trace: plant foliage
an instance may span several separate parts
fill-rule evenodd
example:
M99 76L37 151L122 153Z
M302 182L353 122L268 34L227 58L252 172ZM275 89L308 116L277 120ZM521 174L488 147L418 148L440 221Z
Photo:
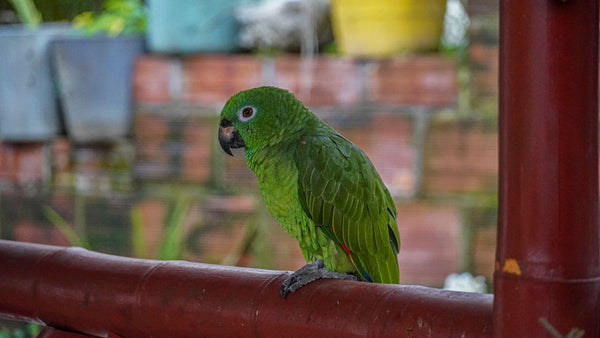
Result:
M106 0L103 6L105 10L98 14L91 12L84 12L80 14L73 19L74 28L82 29L87 35L104 34L109 36L130 35L143 34L146 29L146 9L141 0Z

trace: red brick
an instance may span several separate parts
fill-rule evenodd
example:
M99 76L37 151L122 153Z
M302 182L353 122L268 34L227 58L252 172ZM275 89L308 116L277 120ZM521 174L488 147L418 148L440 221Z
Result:
M67 137L60 137L54 139L52 143L53 166L54 172L64 172L69 169L70 159L70 155L71 145Z
M51 145L52 149L52 176L53 184L58 187L61 186L71 186L72 182L72 175L71 150L72 146L67 137L58 137L53 140Z
M213 104L224 101L226 95L225 91L228 74L228 56L220 55L222 56L210 56L194 57L183 60L183 89L182 98L186 101L194 103L209 104Z
M490 97L493 98L497 97L498 93L498 83L499 61L498 52L499 54L499 49L498 45L488 45L480 43L474 43L469 46L469 51L471 74L471 90L474 98Z
M142 223L144 230L145 243L148 256L143 258L158 258L160 248L159 246L164 238L164 224L168 211L168 207L164 202L155 200L147 200L137 203L132 209L140 212L142 219Z
M228 98L238 92L243 90L259 86L264 85L262 77L262 65L263 61L262 58L242 55L234 55L230 57L231 74L229 86L226 93L227 98Z
M298 56L283 56L275 59L275 72L274 85L291 91L307 106L348 105L357 103L361 100L363 86L359 66L355 60L347 58L337 58L326 56L322 56L311 59L304 59Z
M437 192L457 192L492 191L496 190L498 170L498 135L496 130L485 130L480 126L475 125L463 128L459 123L433 123L430 127L426 142L425 173L425 187L428 191Z
M174 149L169 141L171 134L171 125L167 116L148 113L139 110L136 114L136 122L134 128L136 160L134 164L136 177L141 178L149 178L153 179L175 177L175 172L171 166Z
M170 178L175 179L177 175L177 170L174 170L171 166L171 159L172 155L168 146L169 144L160 139L155 140L144 140L146 141L136 143L135 177L143 179L159 179Z
M170 99L170 81L171 63L177 61L171 61L165 58L156 56L142 56L135 62L133 88L133 96L136 103L167 103Z
M135 139L139 141L162 140L166 140L169 135L169 127L168 123L165 118L155 114L146 113L138 110L135 117L134 132Z
M259 86L261 82L262 59L256 57L237 55L239 56L219 55L204 55L187 58L183 62L183 91L182 98L192 103L212 106L217 105L224 104L229 97L238 91L244 89Z
M354 127L335 127L344 135L363 150L373 163L384 182L393 195L410 196L415 192L417 182L415 169L416 153L412 140L412 122L411 118L399 115L381 114L375 114L367 124L361 124Z
M204 123L188 123L185 128L184 133L184 144L182 158L182 178L186 180L202 182L206 181L210 177L211 171L211 151L213 148L213 139L217 137L214 131L216 124Z
M46 149L46 145L42 143L24 143L20 144L10 143L0 143L0 180L8 181L14 183L21 184L42 183L48 180L51 164Z
M377 114L369 128L370 144L365 150L389 189L396 195L411 195L415 192L416 186L416 150L413 145L412 140L412 124L410 119L402 116L386 115Z
M481 229L477 229L473 239L473 245L472 243L473 251L472 253L473 257L473 273L479 275L483 275L488 281L493 279L495 259L497 232L496 228L483 228Z
M243 156L238 156L230 157L224 153L216 155L219 156L228 156L224 161L224 179L228 186L232 187L236 187L236 189L249 187L252 189L256 189L258 186L258 180L256 176L247 166L245 158Z
M210 117L188 115L184 116L173 116L144 113L138 114L135 131L136 139L136 157L135 170L137 177L148 179L180 179L189 181L204 182L211 176L211 157L215 142L218 122L216 118Z
M461 268L461 235L461 219L459 210L455 207L444 205L429 205L421 203L413 204L398 204L398 222L401 244L399 259L400 274L401 282L405 284L419 284L438 287L442 286L446 276L451 273L460 272Z
M203 204L204 208L212 212L218 212L230 214L249 214L254 212L256 207L256 201L252 197L244 196L211 196L205 200Z
M430 56L415 56L402 58L386 59L372 63L368 78L368 91L370 99L377 103L383 104L429 106L446 106L454 104L457 98L458 88L456 74L456 66L454 60Z

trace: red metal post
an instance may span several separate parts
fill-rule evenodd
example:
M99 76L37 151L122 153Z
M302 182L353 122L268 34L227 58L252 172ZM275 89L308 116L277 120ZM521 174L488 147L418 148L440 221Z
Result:
M44 323L57 328L98 336L145 337L194 337L199 336L222 337L329 337L372 336L447 337L451 336L490 337L492 333L492 295L460 293L416 286L387 285L333 280L315 281L285 299L279 298L279 288L285 276L282 272L182 262L149 261L106 255L75 248L64 248L5 241L0 240L0 317ZM47 334L58 334L51 330Z
M543 317L564 335L573 328L584 329L586 338L600 335L598 216L598 0L502 0L500 4L500 200L498 241L495 280L494 320L496 336L501 337L532 337L549 336L538 321Z

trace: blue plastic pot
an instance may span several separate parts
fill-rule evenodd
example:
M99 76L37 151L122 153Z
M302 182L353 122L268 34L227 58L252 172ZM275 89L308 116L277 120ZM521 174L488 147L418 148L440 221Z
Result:
M76 143L109 142L127 136L131 128L132 119L131 94L131 78L134 62L137 56L143 52L143 37L79 37L54 40L52 47L52 54L58 82L60 101L64 112L66 128L70 139Z
M59 36L68 34L70 30L68 25L49 24L40 26L34 29L24 25L16 25L0 26L0 139L7 141L43 141L53 138L59 130L59 122L55 89L51 73L49 51L50 42Z
M242 2L248 2L243 0L225 0L221 1L201 0L148 0L148 17L147 36L148 48L152 51L166 53L224 52L231 52L239 49L238 37L239 25L234 16L234 8Z

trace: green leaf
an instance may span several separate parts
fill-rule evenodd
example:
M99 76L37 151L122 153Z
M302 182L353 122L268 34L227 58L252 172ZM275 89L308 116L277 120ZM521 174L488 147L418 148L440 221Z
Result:
M167 221L167 231L165 239L163 242L159 256L159 259L164 260L172 260L181 259L183 252L183 236L185 216L187 215L192 201L184 194L180 194L177 199L174 207Z
M146 29L146 9L140 0L107 0L104 4L104 11L96 15L90 12L85 12L78 15L73 21L75 27L81 29L88 35L92 35L102 33L112 36L140 34L144 33Z
M66 221L53 209L45 205L43 209L44 214L47 218L67 239L72 246L76 246L88 249L90 249L90 245L85 239L78 235Z
M133 249L135 257L142 258L149 258L147 249L146 244L146 238L144 230L143 217L142 212L137 208L132 208L130 215L132 227L132 241Z
M9 0L15 9L16 12L22 22L29 25L36 26L42 22L42 18L33 1L34 0Z

